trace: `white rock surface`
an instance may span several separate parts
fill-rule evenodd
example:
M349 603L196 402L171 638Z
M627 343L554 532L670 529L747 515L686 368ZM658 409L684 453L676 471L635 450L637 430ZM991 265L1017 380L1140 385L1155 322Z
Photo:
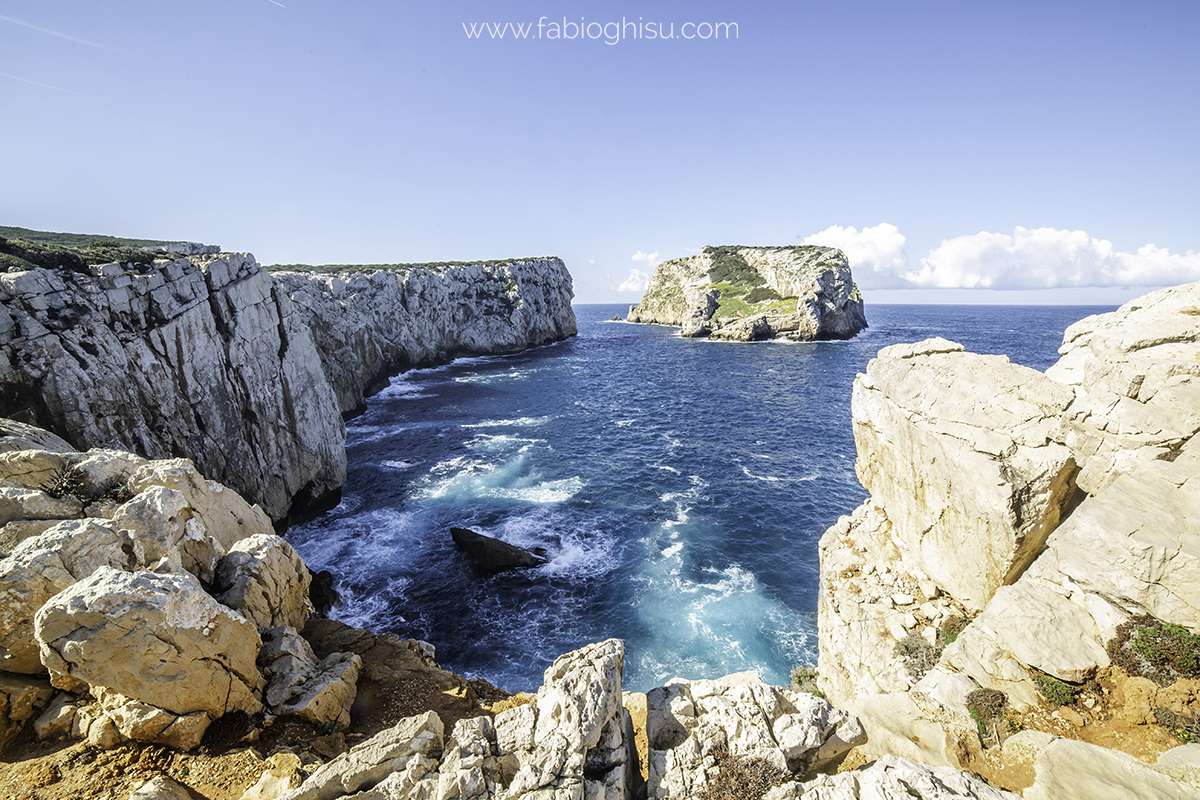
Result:
M908 800L915 797L924 800L1017 800L1020 795L996 789L966 773L946 767L932 767L896 756L884 756L865 768L832 776L818 776L814 781L802 785L788 784L767 793L763 800Z
M885 509L907 570L923 572L968 609L981 610L998 587L1013 582L1036 557L1074 494L1074 461L1068 448L1050 441L1060 415L1074 399L1074 392L1033 370L1013 364L1005 357L961 353L961 346L938 338L915 344L884 348L855 380L852 398L852 419L858 454L856 472L876 503Z
M254 625L208 596L189 573L126 572L103 565L88 577L52 597L35 616L35 630L42 658L55 685L70 690L83 683L107 688L182 716L204 710L212 719L234 709L256 714L262 707L256 695L261 678L254 663L262 642Z
M335 274L276 272L274 276L312 332L327 377L343 414L363 410L365 398L387 384L387 377L408 368L443 363L460 356L513 352L575 336L576 320L570 304L573 294L571 277L560 258L542 258L464 265L437 265Z
M777 768L801 777L843 755L866 738L858 720L814 695L789 691L767 685L754 672L733 674L717 680L686 681L678 678L647 693L647 733L649 742L648 795L651 800L697 797L719 772L718 753L745 758L761 758Z
M287 541L275 534L256 534L237 543L221 561L216 571L216 596L219 601L236 610L253 623L262 631L279 626L287 626L299 630L311 615L308 596L311 576L301 557Z
M0 673L0 753L7 749L20 733L28 722L37 717L39 713L50 701L54 694L54 690L47 681L23 676L13 676Z
M80 520L59 523L44 533L23 542L6 558L0 561L0 670L37 675L46 671L41 662L38 643L34 635L34 616L50 598L104 566L129 570L143 566L133 542L110 523L96 520Z

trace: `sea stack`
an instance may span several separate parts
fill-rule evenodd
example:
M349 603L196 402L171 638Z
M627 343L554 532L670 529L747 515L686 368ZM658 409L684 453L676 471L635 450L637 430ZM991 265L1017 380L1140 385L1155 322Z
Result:
M809 245L774 247L708 246L697 255L665 261L657 266L643 300L630 308L627 321L681 326L683 337L741 341L850 339L867 326L862 300L844 253L834 248Z

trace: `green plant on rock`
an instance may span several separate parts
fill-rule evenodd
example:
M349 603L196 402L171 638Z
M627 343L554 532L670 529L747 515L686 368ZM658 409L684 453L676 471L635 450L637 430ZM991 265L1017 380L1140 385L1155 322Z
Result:
M1080 688L1052 676L1039 674L1034 676L1034 683L1042 697L1052 704L1059 706L1072 705Z
M943 647L953 643L967 626L971 623L972 619L970 617L962 615L953 615L944 620L938 630L938 639Z
M314 729L318 736L327 736L336 733L338 726L336 720L327 720L315 725Z
M792 685L796 691L812 694L823 699L827 699L825 695L818 685L817 680L818 675L816 666L797 666L792 672L790 677Z
M1163 622L1149 615L1137 615L1116 628L1116 634L1106 647L1111 660L1129 674L1148 678L1165 687L1179 678L1200 678L1200 637L1182 626Z

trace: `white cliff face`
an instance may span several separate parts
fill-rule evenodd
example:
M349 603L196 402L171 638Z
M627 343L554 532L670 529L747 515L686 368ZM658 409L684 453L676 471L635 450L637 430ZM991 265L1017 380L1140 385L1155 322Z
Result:
M837 249L808 245L791 247L706 247L699 255L666 261L657 265L642 301L629 309L628 321L681 326L683 336L743 341L755 341L776 338L802 340L851 338L867 326L862 303L844 255Z
M257 502L275 519L283 518L294 502L311 502L340 486L345 477L344 428L308 330L277 283L246 253L159 262L142 272L128 272L117 263L93 267L89 274L43 269L0 275L0 413L51 429L83 449L113 445L156 459L187 455L204 472Z
M560 259L546 258L471 265L417 267L334 274L279 272L273 274L311 330L327 377L343 414L352 414L365 408L364 398L386 385L386 378L409 368L444 363L460 356L511 353L575 336L577 324L571 307L572 279Z
M411 366L441 363L458 356L513 352L575 335L571 277L560 260L553 258L329 276L281 272L276 280L245 253L166 260L131 272L117 264L95 266L87 273L41 269L0 275L0 415L46 427L82 449L112 446L155 459L188 456L203 473L231 487L279 521L314 504L340 487L346 473L343 414L363 409L363 397L386 384L387 377Z
M859 716L868 732L867 756L889 753L958 767L977 744L963 701L973 688L999 689L1017 709L1041 703L1033 678L1042 673L1076 684L1110 664L1105 645L1130 616L1143 614L1200 632L1200 348L1200 287L1198 283L1152 293L1111 313L1085 319L1066 330L1060 361L1043 375L936 340L884 349L856 381L852 406L860 479L873 496L863 507L831 528L821 541L820 679L831 699ZM1043 770L1050 753L1075 753L1065 741L1038 756L1037 780L1024 796L1061 796L1062 787L1099 780L1130 794L1151 781L1137 761L1100 754L1065 757ZM904 671L896 642L914 631L933 644L932 626L956 608L980 612L919 682ZM903 585L899 599L887 589Z

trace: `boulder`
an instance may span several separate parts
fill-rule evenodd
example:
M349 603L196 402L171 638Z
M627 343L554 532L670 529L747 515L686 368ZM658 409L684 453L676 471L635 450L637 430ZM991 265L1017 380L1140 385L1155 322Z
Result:
M63 692L58 694L45 710L34 723L34 732L39 741L55 740L66 736L71 732L76 712L78 708L76 697L69 693Z
M337 652L318 660L310 645L292 627L280 626L266 631L263 636L263 646L258 659L259 666L268 683L265 694L266 703L272 713L278 715L294 714L316 725L332 721L342 730L349 726L351 707L356 696L358 676L362 666L362 659L358 654Z
M164 775L158 775L144 782L129 796L129 800L192 800L192 795L186 788Z
M527 568L547 563L547 558L534 552L464 528L451 527L451 535L456 545L466 552L482 569L489 571L498 571L517 568Z
M300 757L288 751L272 754L266 761L267 767L254 785L245 790L239 800L273 800L300 786L303 782L305 774L302 769Z
M237 542L219 563L216 571L214 591L218 600L242 614L262 631L279 626L288 626L294 629L302 628L311 615L308 598L311 576L301 557L287 541L277 535L259 533Z
M40 535L24 541L6 558L0 561L0 670L37 675L45 671L40 658L39 646L34 634L34 616L50 598L88 576L101 566L127 570L143 566L135 544L110 523L93 520L80 520L59 523Z
M203 710L213 719L234 710L257 713L262 705L256 696L261 678L254 663L262 642L254 625L208 596L192 576L184 573L127 572L101 565L87 578L53 596L35 616L35 631L42 659L55 685L70 690L84 684L112 689L126 696L182 716Z
M91 690L97 699L103 717L112 722L122 739L161 745L184 751L191 750L199 746L212 719L206 711L198 711L188 714L175 714L151 704L132 699L112 690L97 686Z
M0 453L25 450L35 450L62 453L72 453L76 450L64 439L44 429L8 418L0 418Z
M1125 753L1079 741L1055 737L1041 746L1034 762L1035 782L1025 790L1023 795L1026 800L1126 800L1130 798L1144 798L1148 800L1194 800L1200 793L1200 784L1172 777L1171 765L1156 767Z
M910 572L921 571L968 609L981 610L998 587L1015 581L1037 555L1075 497L1075 462L1068 448L1052 441L1059 417L1074 400L1073 391L1030 369L1013 364L1005 357L965 353L960 345L939 338L914 344L885 347L855 380L852 397L852 420L858 455L855 469L863 485L886 511L901 557Z

